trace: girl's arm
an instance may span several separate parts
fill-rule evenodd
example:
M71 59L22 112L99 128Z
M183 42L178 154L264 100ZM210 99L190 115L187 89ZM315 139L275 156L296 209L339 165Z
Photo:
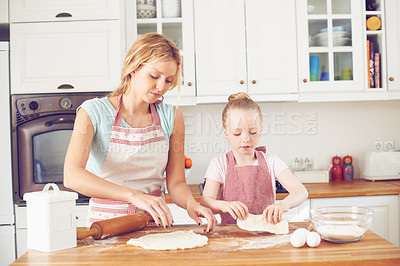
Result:
M179 109L175 109L174 124L174 128L170 138L170 144L166 174L167 187L171 200L179 206L186 209L189 215L199 225L203 224L199 217L204 217L208 222L207 229L206 227L207 232L213 230L217 222L217 221L210 209L200 205L196 202L189 188L186 183L184 169L184 141L185 133L183 115Z
M112 183L101 178L93 174L85 169L94 135L94 127L88 114L82 107L78 112L75 121L74 127L64 163L64 185L82 194L92 197L117 200L130 202L137 207L146 211L150 214L158 225L163 224L165 228L172 224L172 216L169 209L166 204L161 198L147 195L129 188Z
M248 207L242 203L238 201L234 201L230 202L230 201L217 200L217 198L221 184L216 181L211 179L207 179L203 192L202 197L200 203L204 206L209 207L215 214L224 213L229 213L234 219L238 218L242 220L246 218L248 214Z
M279 203L268 206L264 211L263 215L265 215L268 221L276 223L282 219L282 214L290 209L300 205L308 198L308 191L300 181L292 174L288 168L281 172L277 178L278 180L289 193L289 195Z

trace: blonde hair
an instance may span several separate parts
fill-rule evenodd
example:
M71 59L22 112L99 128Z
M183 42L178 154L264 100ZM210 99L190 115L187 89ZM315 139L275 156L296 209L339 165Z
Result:
M262 121L262 113L260 108L258 104L254 102L248 94L243 92L238 92L240 93L233 94L228 97L228 102L224 108L222 114L222 119L223 127L226 128L226 119L227 121L228 112L232 109L234 109L246 111L257 111L259 115L260 121L261 123Z
M111 96L117 96L126 92L129 87L131 78L131 73L135 71L145 64L149 64L174 60L177 64L177 71L175 76L171 83L170 91L177 86L179 93L182 79L181 67L182 63L182 59L180 55L179 50L173 42L161 34L155 33L147 33L139 37L132 45L127 52L121 72L121 82L118 88L111 93Z

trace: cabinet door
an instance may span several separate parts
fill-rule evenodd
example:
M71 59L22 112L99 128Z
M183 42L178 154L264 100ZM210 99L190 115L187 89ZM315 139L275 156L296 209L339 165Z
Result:
M373 222L370 230L393 243L399 246L399 195L384 195L382 196L371 196L349 197L321 198L315 199L311 199L311 207L312 209L329 206L353 206L370 208L374 210Z
M246 0L246 25L247 47L248 81L248 91L251 95L258 94L273 94L296 93L298 85L297 82L297 65L296 24L295 3L291 0L283 0L279 1L271 0Z
M0 24L4 24L9 23L8 5L8 0L0 0Z
M351 92L364 91L364 71L366 62L363 55L365 45L362 34L362 10L361 1L341 0L342 1L322 0L301 0L296 1L297 7L297 20L299 83L299 92L316 92L320 93L333 92Z
M26 22L75 20L85 20L108 19L118 19L120 10L120 0L61 0L12 0L10 3L10 22Z
M387 39L387 65L388 87L389 91L399 91L400 89L400 27L399 29L400 21L400 2L397 0L386 0L386 17Z
M12 94L33 93L81 92L90 91L112 91L119 83L121 64L120 27L119 21L115 20L108 21L84 22L21 23L11 24L10 32L11 46L10 53L11 69L11 90Z
M196 63L197 85L197 94L198 98L204 96L220 96L226 101L228 95L241 91L247 91L246 64L245 23L244 0L194 0L195 30Z

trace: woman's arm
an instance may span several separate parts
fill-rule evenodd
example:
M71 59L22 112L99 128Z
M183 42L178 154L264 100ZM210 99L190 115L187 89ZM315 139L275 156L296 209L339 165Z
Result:
M216 181L211 179L207 179L203 192L201 200L201 204L211 209L215 214L224 213L229 213L234 219L238 218L242 220L246 218L248 214L248 207L244 204L238 201L231 201L217 200L217 199L221 184Z
M189 188L186 183L184 169L184 139L185 135L184 122L182 113L179 109L175 109L174 124L174 128L170 138L170 144L168 158L168 163L166 169L166 177L168 192L172 201L181 207L186 209L189 215L197 224L201 225L201 219L198 217L204 217L208 221L207 232L213 230L217 221L210 209L200 205L196 202Z
M67 152L64 164L64 185L82 194L92 197L110 199L130 202L137 207L147 211L158 225L162 224L166 227L172 224L172 216L169 209L165 203L161 198L147 195L123 186L112 183L93 174L85 169L94 135L94 127L88 114L82 107L78 112L75 121L74 128Z

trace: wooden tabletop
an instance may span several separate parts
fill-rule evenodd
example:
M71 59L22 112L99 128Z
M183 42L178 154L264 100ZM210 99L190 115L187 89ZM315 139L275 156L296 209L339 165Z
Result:
M338 181L326 183L308 183L304 184L307 189L309 193L309 198L343 197L358 196L388 195L400 194L400 180L396 181L375 181L375 182L364 180L354 180L352 181ZM201 198L200 189L198 184L191 184L189 186L195 199L199 202ZM280 200L285 198L288 194L286 193L276 193L276 199ZM166 198L167 204L172 202L167 193Z
M78 247L66 250L48 253L30 250L11 265L104 265L247 265L266 265L270 264L291 265L400 265L400 248L370 231L366 233L362 239L356 242L344 244L331 243L323 240L318 248L312 248L305 246L301 248L294 248L288 242L290 235L275 235L267 233L250 232L239 229L236 225L229 225L223 226L219 225L213 232L206 234L203 229L196 226L177 226L170 229L151 228L103 240L94 240L90 238L78 241ZM206 246L192 249L169 251L153 251L125 244L130 239L152 233L169 232L176 230L189 230L206 235L209 239ZM290 233L300 227L306 227L305 223L290 223Z

